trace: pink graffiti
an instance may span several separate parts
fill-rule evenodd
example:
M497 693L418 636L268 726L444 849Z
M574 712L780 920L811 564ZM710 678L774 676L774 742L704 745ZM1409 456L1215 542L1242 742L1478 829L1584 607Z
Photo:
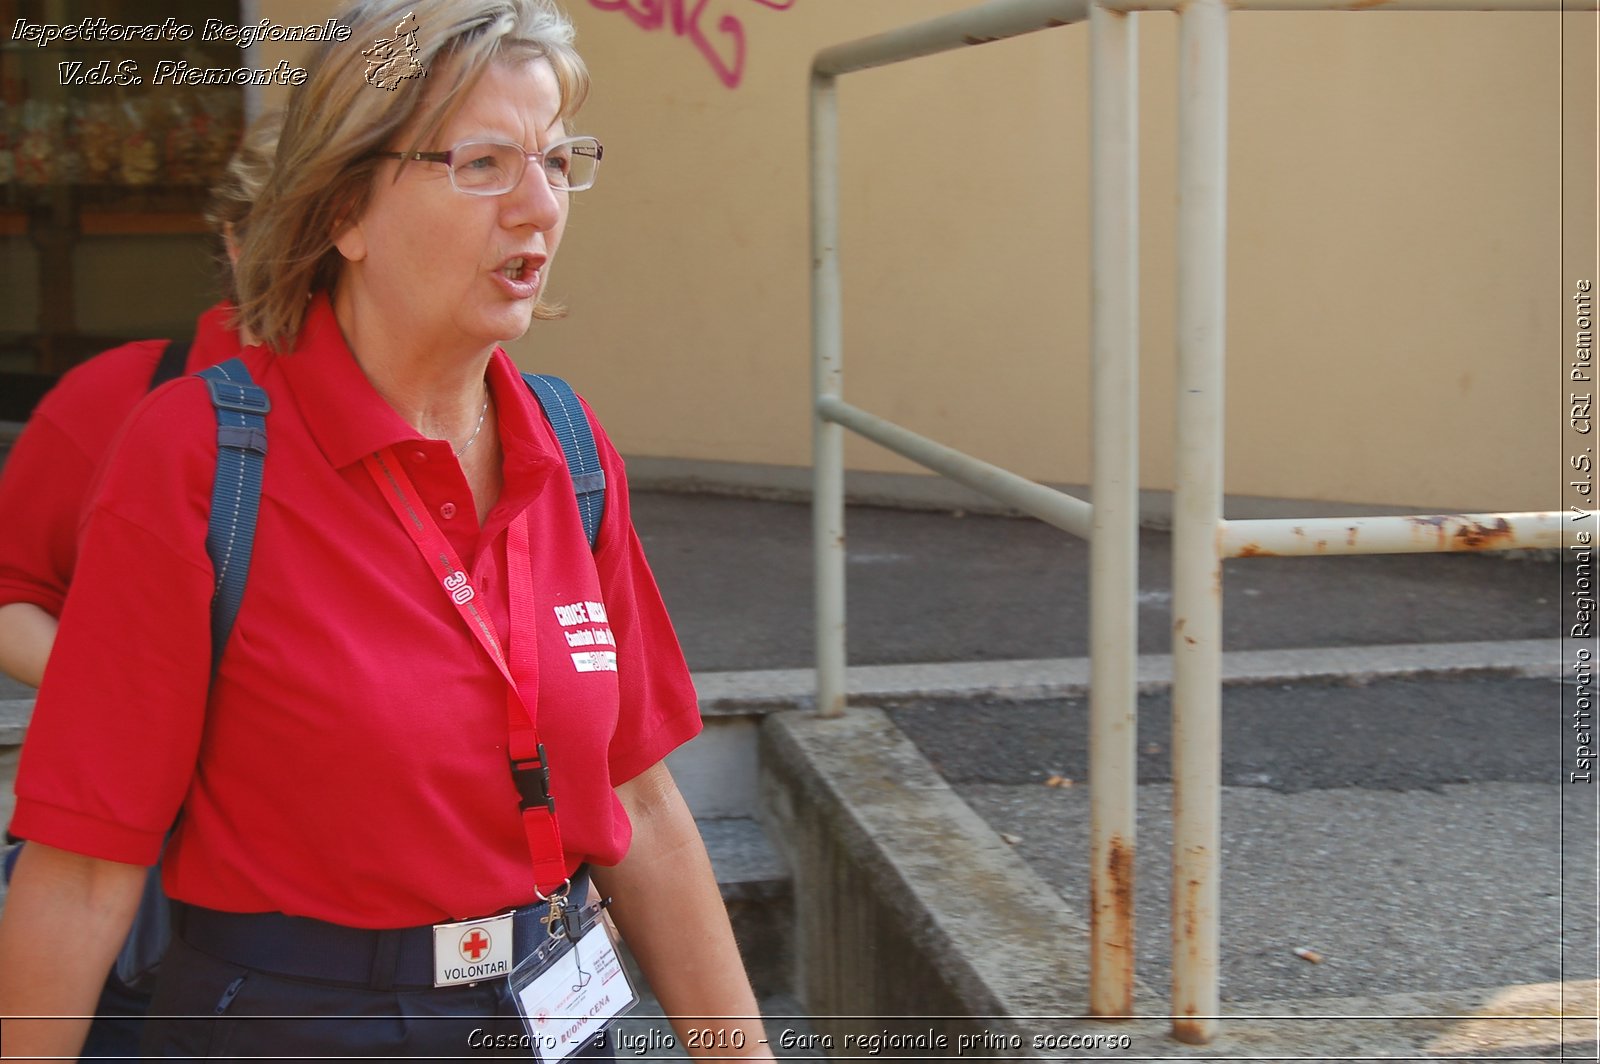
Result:
M731 61L726 61L702 28L701 21L709 0L590 0L591 6L603 11L621 11L645 32L654 32L670 25L673 36L689 38L726 87L737 88L742 83L746 54L745 30L740 20L731 14L723 14L717 21L717 31L731 42ZM748 0L770 9L781 11L791 8L797 0Z

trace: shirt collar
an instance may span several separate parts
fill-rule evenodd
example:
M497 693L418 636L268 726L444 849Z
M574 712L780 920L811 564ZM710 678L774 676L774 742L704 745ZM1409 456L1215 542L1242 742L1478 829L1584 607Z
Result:
M341 469L396 443L423 439L419 432L401 418L373 388L350 351L326 294L319 293L313 300L293 351L279 357L279 364L313 438L333 467ZM510 359L498 346L490 360L487 376L494 398L501 440L506 489L518 494L532 489L564 460L530 393Z

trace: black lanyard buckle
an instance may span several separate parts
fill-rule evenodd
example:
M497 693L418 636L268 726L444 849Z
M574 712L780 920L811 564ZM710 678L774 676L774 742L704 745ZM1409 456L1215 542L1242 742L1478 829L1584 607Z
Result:
M537 745L536 758L520 761L512 759L510 763L513 781L520 796L520 809L525 812L534 807L541 806L554 815L554 800L550 793L550 778L545 749L542 743Z

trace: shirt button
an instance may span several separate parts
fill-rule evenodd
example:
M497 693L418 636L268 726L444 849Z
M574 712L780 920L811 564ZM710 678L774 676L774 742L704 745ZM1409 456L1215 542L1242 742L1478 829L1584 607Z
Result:
M439 512L444 519L450 519L454 517L457 509L455 503L446 502L440 506Z
M421 464L427 461L427 454L423 451L419 449L411 451L410 456L413 463Z

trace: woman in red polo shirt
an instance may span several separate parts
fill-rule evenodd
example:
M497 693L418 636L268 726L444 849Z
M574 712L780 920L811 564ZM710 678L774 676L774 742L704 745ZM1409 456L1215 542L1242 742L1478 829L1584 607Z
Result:
M164 963L154 1013L180 1018L150 1025L145 1049L161 1055L433 1056L533 1044L548 1058L606 1052L586 1035L621 999L604 933L573 917L590 873L667 1013L723 1028L718 1054L771 1059L702 843L662 759L701 727L690 679L630 521L624 467L602 431L593 428L608 494L595 548L586 541L558 438L499 345L552 312L541 300L572 197L592 183L602 149L569 127L588 85L566 18L546 0L371 0L342 16L350 36L320 45L289 105L274 173L252 215L236 269L242 322L267 343L242 357L271 402L260 514L244 607L213 675L208 648L212 573L204 545L216 451L215 417L202 382L181 381L136 410L94 503L19 773L14 832L30 839L0 925L0 1012L63 1017L87 1012L148 865L177 817L163 864L180 934ZM8 1022L7 1054L72 1053L82 1032L67 1021Z

